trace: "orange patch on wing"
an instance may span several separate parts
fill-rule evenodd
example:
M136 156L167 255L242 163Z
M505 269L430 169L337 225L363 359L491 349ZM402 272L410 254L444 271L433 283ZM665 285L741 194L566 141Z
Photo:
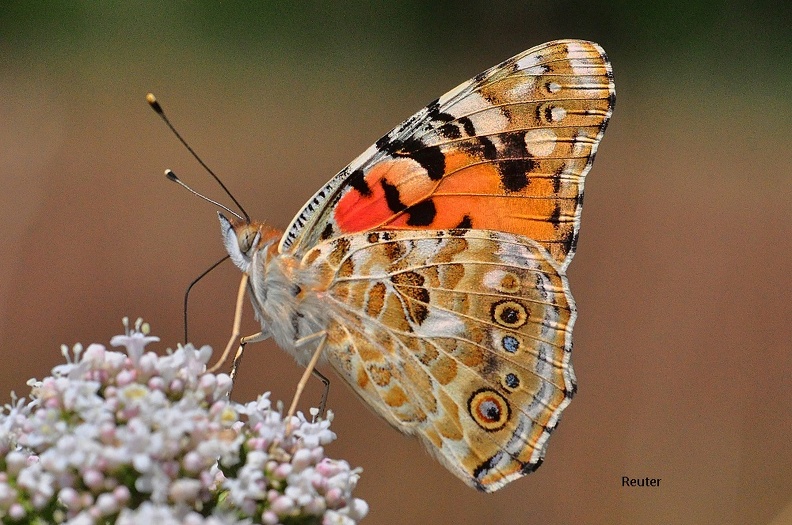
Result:
M429 179L424 169L416 162L407 158L389 159L375 164L364 178L369 191L367 196L356 190L348 191L337 203L334 215L338 227L345 233L365 231L376 227L386 222L394 213L387 201L382 181L398 190L398 200L406 206L413 204L431 192L435 183Z
M358 386L362 389L366 388L369 382L368 376L363 368L359 368L357 371L357 382Z
M431 195L436 211L435 219L428 228L439 229L455 228L468 217L474 229L487 229L520 234L539 241L551 241L561 239L567 232L568 228L557 228L551 221L557 204L569 203L569 207L560 209L561 213L574 213L574 199L559 201L550 178L546 175L528 173L529 182L523 190L508 193L503 187L500 173L495 163L485 163L460 151L446 154L446 166L448 173L439 183ZM402 213L387 224L397 228L412 228L407 224L408 216Z
M402 388L397 385L384 392L383 399L386 404L392 407L399 407L409 402L409 400L406 394Z
M343 233L358 232L380 227L416 230L416 226L407 224L410 214L394 212L388 204L384 187L389 186L396 189L398 202L407 207L431 198L435 213L431 223L419 229L451 229L470 222L475 229L488 229L524 235L541 243L556 242L568 235L572 227L570 223L553 224L553 214L574 215L575 197L560 200L551 178L552 173L544 173L550 166L543 166L538 158L534 173L527 173L529 183L522 190L510 192L505 189L496 163L488 162L460 150L444 151L446 174L439 182L429 179L424 169L416 162L407 158L388 159L376 164L365 176L368 196L356 190L348 191L338 202L335 212L336 222Z
M442 440L438 433L431 427L427 427L424 431L426 437L434 446L438 448L438 449L442 447Z

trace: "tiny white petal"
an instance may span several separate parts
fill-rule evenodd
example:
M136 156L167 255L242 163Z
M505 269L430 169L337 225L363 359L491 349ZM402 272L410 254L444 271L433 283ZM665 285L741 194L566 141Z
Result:
M104 493L99 495L95 507L104 515L108 515L117 512L119 509L117 500L109 493Z
M172 500L177 503L189 503L197 497L201 487L200 481L193 479L178 479L171 484L169 494Z

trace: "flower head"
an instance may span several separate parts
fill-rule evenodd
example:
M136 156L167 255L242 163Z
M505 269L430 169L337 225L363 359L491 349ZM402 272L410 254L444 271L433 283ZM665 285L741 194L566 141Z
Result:
M196 348L189 344L161 356L145 350L147 345L160 339L148 335L148 326L139 319L131 329L125 319L125 334L111 338L111 345L125 347L126 353L111 351L99 344L63 350L67 363L56 367L48 378L28 381L31 388L30 401L14 400L0 412L0 520L83 523L178 523L197 524L312 522L355 524L369 511L364 501L351 496L361 472L343 461L326 458L323 447L337 438L329 428L332 416L309 421L299 412L288 425L279 409L274 408L267 392L251 403L239 404L227 399L232 384L227 374L206 374L206 364L211 356L210 347Z

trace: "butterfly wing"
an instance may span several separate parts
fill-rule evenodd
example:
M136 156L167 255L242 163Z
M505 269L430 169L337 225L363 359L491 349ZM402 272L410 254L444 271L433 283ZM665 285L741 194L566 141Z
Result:
M615 91L611 68L604 51L595 43L574 40L564 40L543 44L524 52L484 72L432 102L374 144L317 192L294 219L281 240L280 249L301 255L321 241L349 233L381 229L435 229L468 228L493 230L522 234L540 243L564 269L573 255L579 227L584 180L613 109Z
M562 270L544 247L522 236L490 231L470 230L435 231L431 230L369 232L340 237L321 244L304 256L303 265L315 272L315 278L329 284L321 296L329 316L325 356L343 378L366 403L402 432L417 435L452 472L473 487L489 492L537 468L543 459L546 441L576 389L570 360L572 327L577 313Z

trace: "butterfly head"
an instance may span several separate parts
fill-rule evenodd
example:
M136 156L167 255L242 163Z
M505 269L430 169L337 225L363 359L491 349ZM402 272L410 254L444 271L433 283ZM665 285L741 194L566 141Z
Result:
M264 223L256 221L250 222L233 218L228 220L222 213L218 212L225 247L235 265L248 274L254 258L257 253L262 251L266 252L276 249L277 243L281 235L280 231Z

